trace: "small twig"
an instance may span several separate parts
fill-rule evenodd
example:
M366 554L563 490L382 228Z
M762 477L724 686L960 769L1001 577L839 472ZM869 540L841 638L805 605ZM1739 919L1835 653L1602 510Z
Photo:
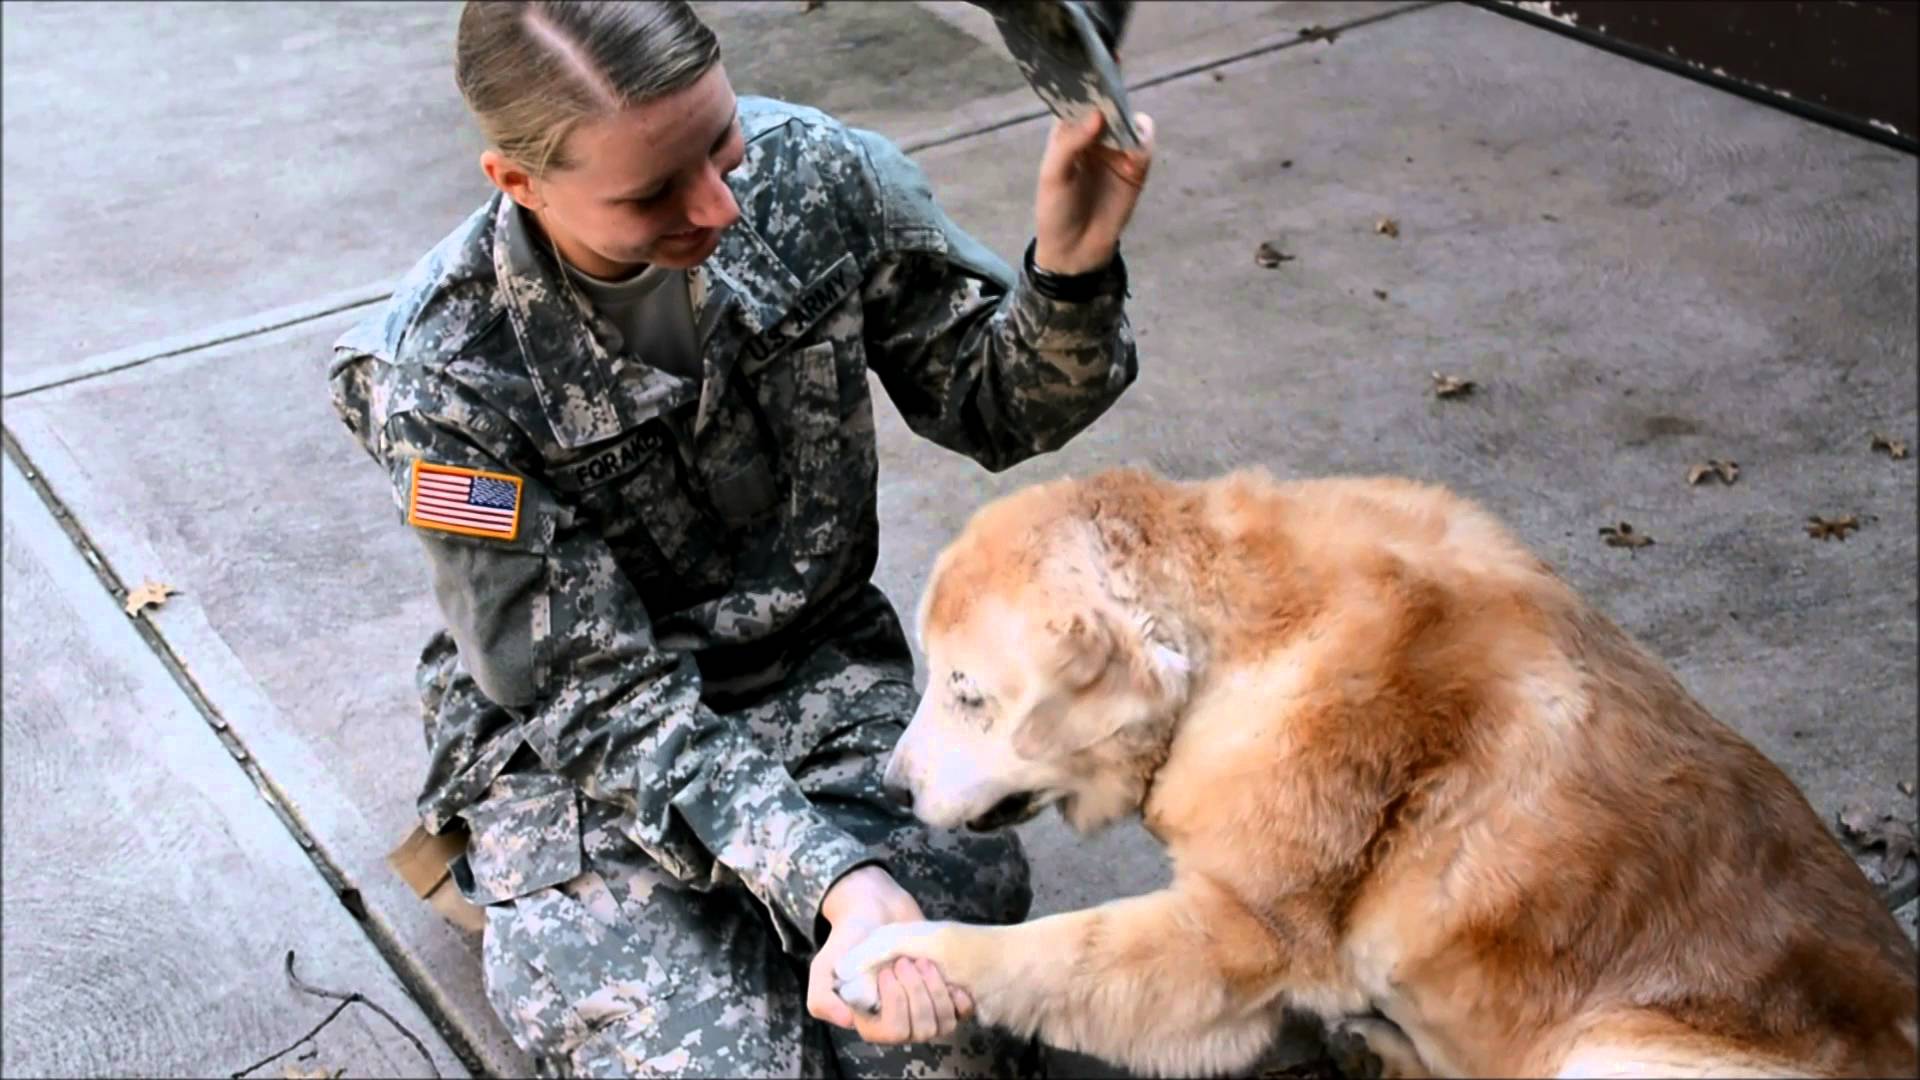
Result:
M343 1005L358 1002L366 1005L385 1019L398 1031L410 1041L422 1057L435 1080L439 1080L440 1075L430 1053L421 1040L384 1008L357 992L346 994L327 990L306 983L298 977L294 970L295 953L289 949L285 963L287 975L296 988L311 995L336 999L342 1001Z
M249 1066L229 1074L232 1080L237 1080L256 1070L277 1060L316 1036L353 1002L348 1000L338 1005L324 1019L305 1035L296 1040L284 1049Z
M349 1006L355 1003L363 1004L375 1011L411 1042L426 1062L432 1076L439 1080L440 1074L431 1055L420 1039L381 1006L357 992L345 993L327 990L304 982L294 971L295 952L289 949L285 961L286 975L297 990L310 995L336 1000L340 1002L317 1026L282 1050L247 1067L230 1074L231 1080L236 1080L284 1056L315 1037Z

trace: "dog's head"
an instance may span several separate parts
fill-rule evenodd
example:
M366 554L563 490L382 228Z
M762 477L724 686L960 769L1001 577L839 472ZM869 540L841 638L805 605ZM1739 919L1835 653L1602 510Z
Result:
M889 761L885 783L929 825L989 830L1026 821L1053 803L1076 829L1091 830L1138 809L1148 781L1164 756L1174 717L1185 703L1191 665L1175 628L1149 612L1140 597L1140 522L1123 516L1106 514L1072 482L1032 487L983 508L936 561L917 619L930 678L920 706Z

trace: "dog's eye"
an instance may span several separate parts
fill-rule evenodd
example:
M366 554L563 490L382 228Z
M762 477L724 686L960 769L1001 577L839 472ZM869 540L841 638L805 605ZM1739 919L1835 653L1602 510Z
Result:
M984 707L985 703L984 697L963 673L956 671L950 674L949 683L950 697L957 707L966 710L975 710Z

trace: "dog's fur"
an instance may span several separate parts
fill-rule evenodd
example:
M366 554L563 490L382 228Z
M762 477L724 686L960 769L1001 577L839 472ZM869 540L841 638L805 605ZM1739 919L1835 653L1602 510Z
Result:
M871 1003L875 967L897 955L928 957L976 999L979 1019L1149 1072L1226 1073L1250 1065L1268 1044L1283 1007L1306 1010L1360 1032L1393 1071L1473 1075L1916 1075L1916 953L1863 876L1782 771L1695 702L1667 669L1588 605L1486 513L1441 489L1388 478L1279 483L1257 471L1191 485L1120 471L1031 487L984 507L938 560L919 614L930 687L889 764L888 779L931 825L996 828L1056 803L1075 828L1093 829L1136 811L1173 858L1173 882L1163 891L1004 928L931 923L886 927L847 954L837 971L847 1000Z

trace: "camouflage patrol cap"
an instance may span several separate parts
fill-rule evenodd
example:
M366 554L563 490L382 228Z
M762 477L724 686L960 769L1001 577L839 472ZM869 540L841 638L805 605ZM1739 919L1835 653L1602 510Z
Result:
M1114 55L1131 12L1131 0L975 0L976 5L990 13L1019 70L1054 115L1073 121L1096 109L1106 117L1105 143L1121 149L1132 150L1142 146Z

